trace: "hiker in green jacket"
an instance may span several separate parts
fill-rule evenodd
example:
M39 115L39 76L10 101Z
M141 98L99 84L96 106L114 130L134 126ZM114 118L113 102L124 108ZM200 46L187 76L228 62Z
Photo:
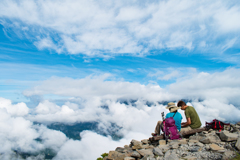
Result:
M185 110L185 114L187 122L180 123L182 128L180 132L181 133L192 130L192 129L196 129L201 127L201 125L202 125L199 117L195 109L191 106L187 106L185 102L181 100L180 100L177 105L179 107L181 107L181 110Z

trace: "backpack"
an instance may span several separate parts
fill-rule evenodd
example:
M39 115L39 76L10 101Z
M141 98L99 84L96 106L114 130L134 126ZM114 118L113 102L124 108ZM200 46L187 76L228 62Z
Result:
M174 139L180 139L180 136L178 132L177 128L175 124L175 120L172 118L175 116L176 112L173 116L173 117L165 118L167 119L163 120L162 126L162 130L164 133L164 134L166 141L169 139L173 140Z
M219 130L219 133L223 128L224 130L224 125L230 125L230 123L225 123L216 119L213 119L212 122L206 122L206 128L208 129L212 129Z

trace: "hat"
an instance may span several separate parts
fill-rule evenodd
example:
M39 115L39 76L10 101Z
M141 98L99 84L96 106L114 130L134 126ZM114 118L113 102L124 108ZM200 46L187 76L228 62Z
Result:
M167 107L165 108L168 109L169 109L173 107L176 107L174 102L169 102Z
M174 106L170 108L170 112L174 112L181 108L181 107Z

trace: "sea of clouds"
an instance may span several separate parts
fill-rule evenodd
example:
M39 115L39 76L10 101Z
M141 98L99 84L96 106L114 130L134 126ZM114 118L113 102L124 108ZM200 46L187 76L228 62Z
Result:
M39 85L24 91L23 94L28 97L41 96L39 101L35 107L28 107L26 103L20 103L14 104L8 99L0 98L0 146L1 159L15 156L14 151L33 153L49 148L53 149L57 154L54 159L95 159L105 152L113 150L117 147L122 147L127 144L133 139L141 140L149 138L155 127L158 120L161 120L161 112L169 113L165 108L164 101L172 101L176 102L181 99L187 99L191 102L187 104L194 106L200 117L202 124L215 118L225 121L235 122L240 120L240 99L240 69L233 68L229 68L221 72L209 73L203 72L197 73L182 77L175 82L162 89L159 85L153 84L143 85L139 83L116 80L109 80L110 74L105 74L98 76L90 76L80 79L54 77L40 83ZM90 130L80 132L81 140L77 140L69 139L63 132L55 130L49 129L44 124L48 124L57 122L67 124L72 124L82 122L94 122L98 122L98 128L106 133L113 123L122 128L116 133L123 137L119 140L113 140L111 136L104 136ZM46 95L53 95L58 96L58 100L49 97ZM184 111L179 110L184 118ZM63 104L59 105L59 99L61 99ZM32 122L39 122L43 124L36 124ZM43 141L36 141L37 137Z

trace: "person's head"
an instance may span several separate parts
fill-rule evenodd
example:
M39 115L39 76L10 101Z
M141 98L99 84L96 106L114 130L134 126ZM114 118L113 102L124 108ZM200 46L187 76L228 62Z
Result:
M169 102L167 107L166 108L167 110L168 108L170 112L177 112L178 108L179 109L181 108L174 105L176 104L173 102Z
M187 107L186 103L184 101L180 100L177 104L178 107L181 107L181 110L185 110Z

